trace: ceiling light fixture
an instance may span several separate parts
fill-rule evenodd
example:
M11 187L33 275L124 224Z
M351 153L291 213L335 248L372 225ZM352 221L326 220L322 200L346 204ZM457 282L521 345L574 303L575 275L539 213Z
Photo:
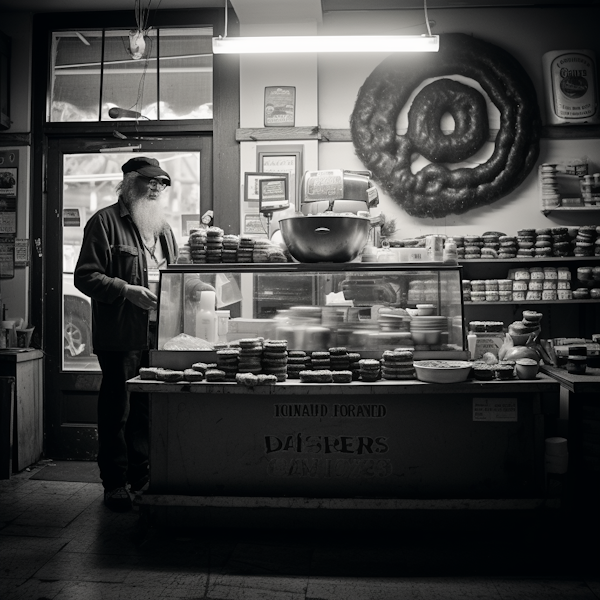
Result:
M213 54L220 54L289 53L307 53L388 52L437 52L439 48L439 36L431 34L426 1L424 0L424 8L425 18L428 34L421 35L347 36L279 36L257 37L227 37L227 0L225 0L225 21L224 36L213 38Z

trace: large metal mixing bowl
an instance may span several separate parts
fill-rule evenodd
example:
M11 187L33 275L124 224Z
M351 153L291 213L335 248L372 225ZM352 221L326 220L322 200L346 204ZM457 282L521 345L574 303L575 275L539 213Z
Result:
M350 215L338 215L324 216L317 215L313 216L298 216L282 219L279 222L283 239L291 255L300 262L349 262L356 258L367 243L370 227L370 222L369 218Z

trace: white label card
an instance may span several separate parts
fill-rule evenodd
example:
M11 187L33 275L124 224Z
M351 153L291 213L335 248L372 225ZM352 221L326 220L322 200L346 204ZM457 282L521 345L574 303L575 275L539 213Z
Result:
M502 422L517 422L517 398L473 398L473 421Z

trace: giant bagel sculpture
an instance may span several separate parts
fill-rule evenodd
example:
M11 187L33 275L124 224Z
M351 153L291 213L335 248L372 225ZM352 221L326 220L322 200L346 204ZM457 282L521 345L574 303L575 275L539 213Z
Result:
M360 89L350 121L352 139L358 156L387 193L409 214L416 217L441 217L451 213L460 214L476 207L494 202L518 187L533 168L539 153L539 135L541 123L536 93L530 78L517 60L501 48L463 34L442 34L439 53L416 55L392 55L375 68ZM492 155L487 161L473 168L449 168L448 163L463 161L480 149L488 138L488 118L485 97L477 90L447 77L461 75L478 82L500 112L500 125ZM401 110L414 90L428 78L436 79L417 93L408 113L409 126L405 135L397 134L396 123ZM440 129L440 118L445 113L451 114L455 122L455 130L446 136ZM432 162L416 173L410 171L414 154L420 154Z

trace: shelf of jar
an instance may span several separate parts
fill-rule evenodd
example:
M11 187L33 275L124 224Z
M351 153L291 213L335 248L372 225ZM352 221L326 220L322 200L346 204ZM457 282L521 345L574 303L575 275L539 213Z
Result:
M509 263L523 264L554 263L570 263L575 261L584 263L589 262L596 262L600 261L600 256L587 256L583 257L575 256L569 256L565 257L528 257L508 258L474 259L459 259L459 264Z
M480 307L493 306L528 305L545 305L552 304L550 305L563 304L569 305L576 304L600 304L600 299L572 299L570 300L540 300L500 301L483 301L481 302L465 301L463 306L482 306Z

